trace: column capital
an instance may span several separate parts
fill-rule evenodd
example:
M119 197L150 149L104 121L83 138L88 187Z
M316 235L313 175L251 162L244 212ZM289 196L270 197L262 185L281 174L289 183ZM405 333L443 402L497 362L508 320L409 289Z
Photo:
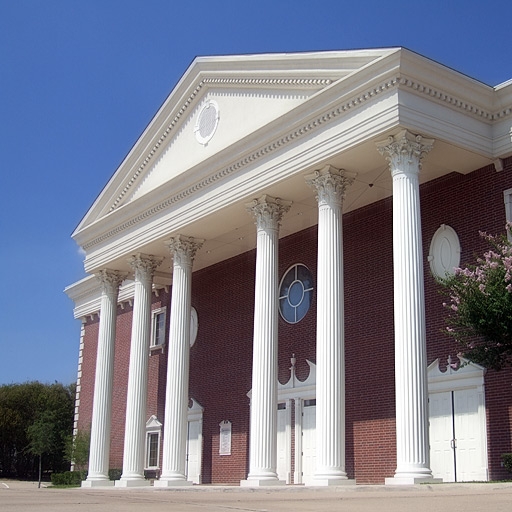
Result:
M172 255L175 263L180 264L185 264L192 265L196 252L201 248L204 242L204 239L199 239L182 235L177 235L164 242Z
M135 254L128 261L130 265L135 271L135 276L136 280L144 282L148 280L151 282L155 271L158 266L162 263L163 259L162 257L157 257L152 255L148 255L140 253Z
M255 217L257 228L266 230L269 229L278 229L283 216L290 208L293 202L283 200L279 198L275 198L268 195L264 195L250 202L245 205L247 211Z
M418 174L421 169L421 161L426 154L432 150L435 140L425 138L420 135L415 135L407 130L403 130L394 136L389 136L386 140L377 143L377 149L381 155L385 156L390 165L390 170L393 176L396 174L411 173Z
M341 206L347 189L353 182L356 175L348 172L342 169L338 169L330 165L327 165L311 174L305 176L306 183L317 191L317 200L319 205L327 204Z
M127 273L115 270L107 269L102 269L95 274L95 275L98 280L101 284L102 292L110 296L114 296L118 294L119 288L123 280L127 278Z

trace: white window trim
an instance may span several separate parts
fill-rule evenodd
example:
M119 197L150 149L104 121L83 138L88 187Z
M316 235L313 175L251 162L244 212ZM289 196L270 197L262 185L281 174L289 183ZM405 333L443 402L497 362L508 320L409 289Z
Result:
M151 336L150 349L156 349L165 347L166 343L165 335L166 327L167 320L166 307L163 307L156 309L151 312ZM160 313L164 313L164 341L160 344L156 344L156 335L157 323L156 318Z
M156 415L152 415L149 419L146 424L146 431L145 454L145 469L152 470L159 469L161 436L162 425L157 418ZM157 455L157 466L149 466L149 442L151 434L158 434Z
M512 222L512 188L503 191L504 196L505 210L506 217L506 221L508 222ZM512 242L512 234L508 230L507 232L507 236L510 242Z

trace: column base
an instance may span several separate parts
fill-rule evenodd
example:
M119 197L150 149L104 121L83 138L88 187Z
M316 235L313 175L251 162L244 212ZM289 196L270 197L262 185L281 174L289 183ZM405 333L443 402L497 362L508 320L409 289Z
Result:
M113 487L115 482L109 479L99 479L97 480L85 480L81 482L81 487L84 488L107 487Z
M173 487L192 486L193 482L183 479L178 479L174 480L170 479L162 479L158 480L154 480L154 487L158 487L162 488L167 487Z
M276 479L260 479L256 478L254 479L240 480L240 487L262 487L271 486L273 487L278 486L282 486L286 485L285 481Z
M127 479L120 478L122 479L115 481L115 487L125 488L132 487L146 487L151 485L150 481L143 478L139 478Z
M319 478L317 479L313 478L305 481L305 487L322 487L341 486L345 486L356 485L356 479L328 478Z
M407 485L412 485L428 483L443 483L443 478L435 478L431 476L424 477L402 476L394 476L396 477L385 478L385 486L389 486L396 485L394 486Z

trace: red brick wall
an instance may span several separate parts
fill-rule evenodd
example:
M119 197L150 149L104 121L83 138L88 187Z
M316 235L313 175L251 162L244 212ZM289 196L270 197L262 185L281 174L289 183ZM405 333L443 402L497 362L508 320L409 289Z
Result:
M81 380L80 403L79 408L78 429L84 431L90 431L92 415L92 408L94 392L95 369L99 326L99 318L95 314L93 318L87 317L85 324L84 342L82 356L83 358L81 367L82 371Z
M203 426L203 482L237 483L246 477L248 462L249 400L246 393L251 389L252 345L254 294L255 251L253 251L195 273L192 284L192 305L197 309L199 326L197 339L190 352L190 395L204 407ZM224 420L232 421L232 454L228 456L219 456L219 424Z
M391 198L350 213L344 216L345 312L346 392L346 467L349 478L355 478L358 483L383 483L385 477L392 476L396 467L394 365L393 303L392 219Z
M383 483L385 477L393 476L396 466L393 309L392 198L388 199L344 215L346 387L346 464L348 475L359 483ZM204 407L203 428L203 483L237 483L248 475L249 400L246 394L251 386L255 251L250 252L193 273L192 304L198 312L199 326L197 341L191 349L190 395ZM428 364L438 357L444 362L450 353L453 358L459 350L443 332L445 312L427 260L431 238L442 223L455 228L461 242L463 263L470 261L475 251L480 252L486 247L478 235L479 229L494 233L503 232L505 221L503 190L512 187L512 159L507 159L504 171L497 173L491 166L464 176L454 173L421 186L422 227L423 231ZM488 371L485 379L488 422L490 478L506 477L499 460L501 452L511 452L512 410L512 371ZM279 319L279 379L283 383L289 379L290 357L295 354L297 361L297 377L303 381L308 375L307 358L315 363L316 299L314 295L312 307L304 319L294 326ZM118 310L114 392L111 467L121 467L132 309ZM317 231L316 226L281 240L279 251L279 278L293 264L302 263L308 267L316 280ZM80 429L90 425L98 318L86 324L80 412ZM156 351L150 358L147 418L154 413L164 422L166 354ZM219 456L219 423L224 420L232 421L232 455ZM153 308L167 305L167 324L169 320L169 293L153 298Z

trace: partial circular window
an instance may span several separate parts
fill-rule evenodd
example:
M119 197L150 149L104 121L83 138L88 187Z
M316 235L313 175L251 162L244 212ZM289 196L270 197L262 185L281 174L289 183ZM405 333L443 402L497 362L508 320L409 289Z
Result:
M198 116L194 131L198 142L204 145L210 141L214 134L217 128L220 116L219 115L219 109L217 103L212 100L208 100L203 106Z
M460 265L460 260L461 246L457 235L454 229L447 225L442 224L438 229L432 239L428 259L431 270L435 276L443 278L454 273L454 269Z
M193 306L191 309L190 336L190 344L191 348L194 345L197 338L198 328L198 317L196 309Z
M286 322L293 324L302 320L308 311L311 305L313 294L313 280L310 270L304 265L300 264L296 264L287 271L281 281L279 289L279 310L282 317Z

